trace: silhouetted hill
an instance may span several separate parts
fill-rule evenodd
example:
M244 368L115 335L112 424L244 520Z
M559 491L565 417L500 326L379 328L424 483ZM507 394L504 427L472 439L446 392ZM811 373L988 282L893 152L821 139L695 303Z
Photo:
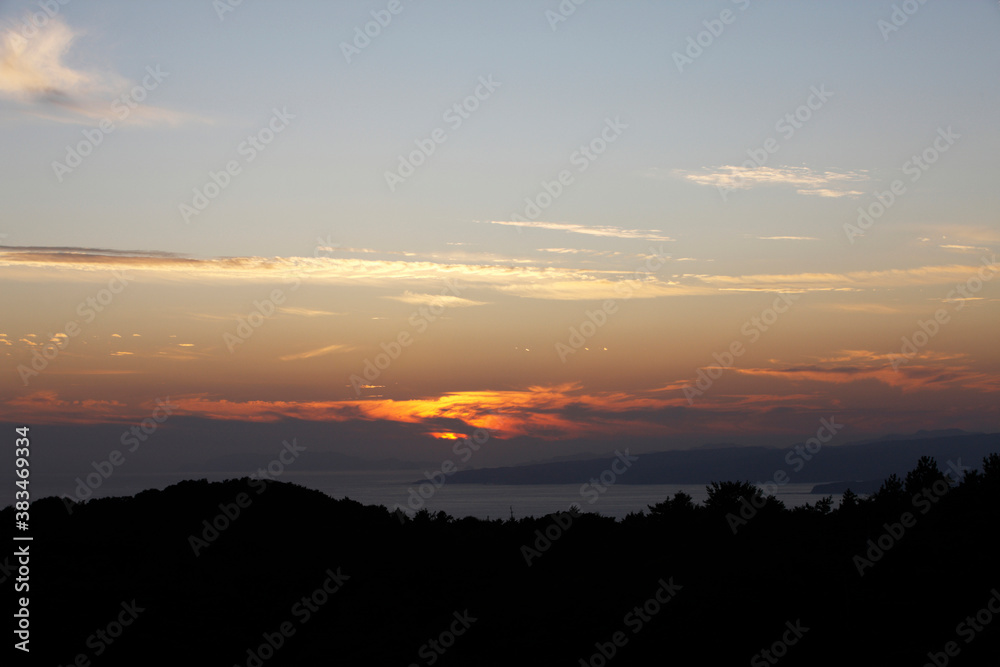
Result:
M946 481L933 460L921 460L904 479L890 478L870 500L846 499L836 511L825 501L790 511L744 482L714 484L705 505L695 505L681 493L621 522L591 514L485 521L419 513L413 519L290 484L244 479L214 483L191 481L125 498L106 498L75 504L49 497L31 504L30 580L32 665L284 665L529 665L772 664L761 652L781 657L781 665L923 664L952 641L964 664L995 664L1000 637L983 610L1000 598L995 538L1000 522L1000 457L995 456L959 485ZM17 574L16 544L9 539L0 574L8 585ZM14 507L0 511L2 525L14 528Z
M1000 433L990 434L954 435L904 440L888 439L864 444L824 445L812 455L807 449L798 451L794 448L735 447L642 453L626 472L615 477L618 484L700 484L721 479L749 479L756 482L770 481L782 470L790 482L799 483L864 480L882 480L892 474L903 474L920 455L932 456L945 465L947 461L960 462L978 461L991 452L1000 450ZM581 484L600 476L614 460L610 457L578 461L557 462L520 466L459 471L451 476L449 483L522 484Z

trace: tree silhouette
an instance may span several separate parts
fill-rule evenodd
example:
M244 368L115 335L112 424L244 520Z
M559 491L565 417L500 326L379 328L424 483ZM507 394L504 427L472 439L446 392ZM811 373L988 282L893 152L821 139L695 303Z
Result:
M920 492L925 489L931 489L936 482L943 481L948 482L943 473L939 470L934 457L922 456L918 461L916 468L910 471L906 474L904 486L907 495L912 495Z
M680 515L688 515L692 513L696 510L696 506L693 501L693 497L679 489L674 495L672 499L668 498L654 505L646 505L650 511L649 516L654 517L661 518Z
M847 488L842 496L841 502L838 508L838 511L849 512L855 511L860 505L861 501L858 496L849 488Z
M773 496L765 496L759 487L747 481L737 481L713 482L706 489L708 496L704 504L707 509L714 512L730 513L739 511L744 505L744 500L750 503L753 507L765 509L772 511L784 509L784 503Z
M983 481L986 485L995 487L1000 486L1000 454L996 453L992 453L988 457L984 457L983 462Z
M818 628L792 647L781 665L853 665L862 651L867 664L925 664L929 653L938 655L956 623L981 609L995 592L998 570L993 546L1000 517L1000 455L983 460L983 473L971 472L933 509L903 529L902 511L915 513L907 491L942 479L933 459L923 459L903 478L892 475L869 501L848 490L835 513L830 496L791 510L750 482L712 482L703 507L682 490L623 521L588 513L482 520L422 510L401 522L399 513L282 482L252 480L190 481L126 498L106 498L70 504L51 497L30 505L37 537L31 561L45 576L31 579L31 592L46 602L31 610L32 627L60 629L30 647L38 664L83 664L75 656L101 648L100 665L168 664L149 660L150 647L173 646L181 635L196 664L284 665L323 664L335 655L340 665L422 664L467 665L604 663L596 658L614 651L614 667L684 661L699 664L741 664L796 625ZM964 664L996 664L1000 635L991 629L960 645ZM144 609L137 622L105 645L91 640L122 612L124 602ZM457 637L441 634L464 612L477 619L468 633ZM17 560L11 549L0 555L0 576L12 577ZM321 587L342 567L347 582L334 594ZM422 650L443 636L452 644L445 655ZM194 553L189 537L206 533L211 544ZM720 610L739 609L746 611L730 623L720 620ZM0 522L13 527L15 507L0 510ZM677 584L677 597L664 604L663 592ZM920 585L920 581L951 582L960 575L961 585Z
M881 487L870 497L870 501L876 505L881 506L893 506L902 504L906 496L906 494L903 483L896 474L892 474L885 479Z

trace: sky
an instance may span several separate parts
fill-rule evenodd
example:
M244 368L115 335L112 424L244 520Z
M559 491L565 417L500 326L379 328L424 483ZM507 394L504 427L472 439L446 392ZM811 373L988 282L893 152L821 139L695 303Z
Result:
M433 461L460 439L486 433L493 443L471 465L506 463L627 446L647 452L717 442L782 445L807 439L831 415L846 425L844 439L928 429L999 430L1000 198L996 177L1000 7L996 2L632 2L233 2L50 2L0 2L0 287L0 400L5 422L120 432L153 417L181 461L271 445L278 434L308 433L315 449ZM73 459L72 437L52 449Z

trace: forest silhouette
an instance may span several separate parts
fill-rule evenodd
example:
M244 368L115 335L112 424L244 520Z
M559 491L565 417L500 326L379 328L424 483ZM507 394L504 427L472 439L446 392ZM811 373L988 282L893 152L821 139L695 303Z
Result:
M132 497L96 499L81 503L53 497L34 502L31 585L34 665L329 665L638 665L669 664L896 665L995 664L1000 651L1000 573L996 548L1000 513L1000 456L992 454L958 480L943 473L934 459L923 456L905 477L891 476L869 497L847 492L837 508L830 497L793 509L745 481L712 482L703 505L681 491L621 520L570 510L548 516L484 520L420 511L413 517L286 483L247 478L219 482L187 481ZM8 587L17 570L11 548L0 571ZM13 507L0 514L13 527Z

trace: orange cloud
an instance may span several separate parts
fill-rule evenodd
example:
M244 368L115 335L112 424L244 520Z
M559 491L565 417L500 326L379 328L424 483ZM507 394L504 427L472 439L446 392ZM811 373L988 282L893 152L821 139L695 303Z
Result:
M308 401L254 400L239 401L204 395L171 396L175 415L215 420L272 423L287 419L317 422L384 421L419 426L426 434L439 439L457 438L483 428L499 439L521 436L548 439L600 436L666 436L687 430L737 434L755 429L782 428L773 415L808 414L850 401L854 390L847 385L863 382L905 392L954 391L989 393L1000 391L1000 377L961 364L961 359L930 353L893 370L886 354L851 349L809 365L782 365L774 359L771 367L728 369L726 377L691 404L683 392L688 383L677 381L635 392L589 390L576 383L507 390L457 391L435 396L396 400L379 396L356 400L316 400ZM149 415L150 405L130 405L116 400L63 400L55 392L47 391L5 401L6 411L24 418L51 423L115 423L136 421ZM942 406L941 410L956 412L955 406Z
M75 423L79 424L98 423L113 423L129 421L126 404L116 400L62 400L55 391L38 391L27 395L8 399L5 403L5 413L22 420L40 423Z

